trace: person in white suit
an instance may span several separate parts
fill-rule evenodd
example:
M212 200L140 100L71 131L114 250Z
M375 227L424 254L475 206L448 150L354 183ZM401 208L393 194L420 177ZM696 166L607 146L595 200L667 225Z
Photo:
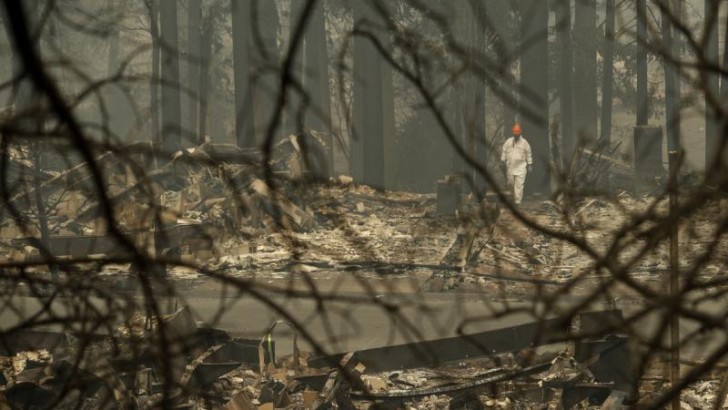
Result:
M501 159L509 188L513 196L514 203L519 205L522 201L526 176L532 169L532 154L530 145L522 135L522 130L520 124L515 124L512 128L512 136L507 139L503 145Z

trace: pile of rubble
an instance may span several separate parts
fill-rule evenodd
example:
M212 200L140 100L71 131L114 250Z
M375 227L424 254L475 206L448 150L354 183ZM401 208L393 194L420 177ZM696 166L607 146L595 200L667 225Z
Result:
M252 154L231 146L207 144L186 151L159 170L142 176L120 153L105 153L98 158L98 166L104 171L116 224L138 247L188 265L201 266L225 275L251 277L289 277L301 274L332 276L353 271L376 278L416 274L430 276L421 291L479 291L495 297L519 298L531 294L534 286L557 286L580 278L574 289L589 288L601 273L593 271L593 259L571 244L535 232L492 199L480 203L468 198L450 212L442 212L440 199L434 195L381 191L353 183L349 177L332 178L327 183L310 183L294 139L286 139L273 163L274 179L267 179ZM7 216L0 230L1 259L18 262L38 257L37 245L43 245L55 256L75 260L128 256L116 237L110 235L84 164L63 172L42 174L40 186L14 196L10 203L18 209L33 209L34 190L39 189L48 204L47 220L50 233L43 244L32 238L40 237L33 214L23 215L27 222L20 225ZM613 199L586 198L565 214L562 204L544 200L521 208L533 222L554 230L575 233L600 252L611 243L620 229L644 211L666 212L666 203L653 207L650 199L622 194ZM725 213L723 204L716 204L686 227L684 260L706 248L712 239L715 213ZM667 268L661 248L641 259L631 270L638 280L651 281ZM129 264L104 265L100 273L116 277L132 271ZM171 278L193 279L201 276L188 266L170 268ZM724 238L716 248L718 255L728 255L728 244ZM719 274L717 264L710 260L702 272ZM30 165L20 161L17 172L30 172ZM619 257L632 257L628 248Z
M622 317L620 310L589 312L579 315L574 323L553 319L455 337L407 343L326 356L299 351L294 338L293 353L278 358L271 328L259 339L231 338L225 331L197 326L186 307L156 320L136 314L109 336L71 334L36 330L19 330L4 333L0 340L0 405L4 408L155 408L249 410L268 409L479 409L488 408L511 409L619 409L646 405L667 391L666 379L647 375L637 381L635 347L626 336L607 332L603 337L583 337ZM687 387L681 394L682 407L686 409L713 407L721 390L722 370ZM161 331L165 336L167 345L159 346ZM665 366L657 363L658 373Z
M271 189L256 159L260 153L248 152L229 145L205 144L180 152L171 162L149 173L143 168L150 160L138 154L132 146L116 152L107 152L96 158L94 165L101 173L115 224L137 247L150 253L176 256L188 263L205 263L218 255L217 250L224 242L232 252L245 243L240 237L248 238L262 231L288 230L308 232L315 224L313 212L304 206L305 195L298 191L295 203L279 189ZM82 162L70 168L64 163L57 171L44 171L42 166L26 159L14 159L10 179L25 188L10 193L4 220L0 222L0 242L8 251L2 256L5 261L19 262L37 260L41 245L55 257L78 260L95 256L124 257L128 253L117 238L110 235L104 202L99 199L97 187L87 163ZM280 162L297 171L278 171L274 183L290 183L306 176L294 154L284 150L296 137L292 137L279 149L290 156L275 159L272 166L277 169ZM43 238L44 244L33 238Z
M293 354L278 358L270 331L259 340L235 339L220 330L198 327L187 308L153 321L137 314L111 336L93 336L93 341L53 332L21 331L5 334L0 365L2 402L12 408L42 408L49 407L113 408L117 407L154 408L162 406L193 409L254 409L405 408L428 409L453 408L541 408L542 402L566 409L599 406L610 409L618 409L636 400L636 383L631 348L626 337L617 335L565 344L571 324L555 319L456 337L389 346L330 356L317 356L299 351L294 341ZM622 315L619 311L590 312L580 317L581 325L592 326ZM157 344L163 331L167 341L163 353Z

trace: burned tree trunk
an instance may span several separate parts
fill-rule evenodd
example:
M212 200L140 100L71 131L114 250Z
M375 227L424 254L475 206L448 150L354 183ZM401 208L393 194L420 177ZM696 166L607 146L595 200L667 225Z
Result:
M40 239L34 239L44 259L53 259L49 252L50 246L50 229L48 217L48 199L40 188L43 155L48 142L40 136L44 129L45 115L40 111L42 95L36 83L29 78L22 75L28 73L29 68L23 64L13 31L11 19L15 17L18 21L25 19L26 30L33 35L30 39L30 43L36 54L40 56L41 52L40 30L38 30L39 12L39 4L37 0L30 0L12 8L7 6L2 14L10 42L13 46L13 75L19 78L13 86L15 93L15 109L20 119L16 125L19 138L29 141L30 157L32 164L32 198L28 197L28 204L35 208ZM57 279L58 266L54 263L48 263L52 279ZM36 115L29 116L28 111L39 110ZM8 134L8 141L12 140L14 134Z
M443 108L453 133L454 139L453 143L458 145L467 151L467 141L465 125L466 110L469 103L467 85L469 74L467 70L458 75L451 87L449 91L449 103ZM453 29L455 39L460 47L466 48L469 33L468 26L468 17L469 11L464 7L460 6L450 10L446 9L450 24ZM451 147L451 173L458 175L465 174L466 172L464 159L460 155L455 147ZM455 55L450 57L454 62L454 64L467 66L469 56L461 55Z
M615 9L616 7L615 0L606 0L606 12L605 31L603 63L602 95L601 126L600 139L607 144L611 139L611 134L613 82L613 72L615 24Z
M495 38L494 45L494 52L496 59L500 62L501 70L498 76L498 81L502 92L511 95L514 88L512 81L512 68L514 56L512 54L514 47L515 30L513 28L513 19L511 13L514 3L509 0L490 0L487 4L489 22L492 26ZM504 130L509 129L515 121L514 107L512 102L502 98L502 121Z
M208 103L210 76L210 62L212 55L212 40L213 26L211 18L207 18L202 25L201 32L201 63L199 75L199 112L198 116L199 120L197 133L200 140L204 141L207 131L207 125Z
M310 94L313 110L309 111L306 120L306 124L309 128L322 132L328 149L327 156L328 169L333 171L333 140L331 136L331 107L329 85L329 73L328 50L326 38L326 27L324 2L318 2L314 10L305 35L305 65L309 74L307 78L307 90Z
M586 142L596 140L598 127L597 120L597 74L596 51L597 40L596 17L596 0L577 0L575 4L574 38L575 43L575 72L580 74L574 78L575 125L578 139Z
M9 43L13 44L12 59L12 64L13 76L18 79L12 84L14 99L15 111L21 113L25 111L30 110L39 103L39 96L35 85L28 79L22 76L25 69L18 52L15 48L12 30L12 24L6 11L2 15L4 24L8 33ZM23 2L27 25L30 33L36 35L31 39L36 48L40 51L40 40L36 25L37 21L38 5L38 0L32 0ZM21 128L30 127L35 127L37 124L33 121L22 121ZM28 132L33 130L23 130Z
M351 160L352 173L355 179L360 180L365 184L380 188L384 186L384 119L382 106L383 96L383 78L382 69L383 61L376 47L364 33L371 34L378 40L383 37L381 33L373 32L372 22L377 18L376 14L370 5L355 0L353 5L355 30L360 32L355 38L354 51L354 124Z
M250 37L250 5L249 0L232 0L231 11L233 36L233 57L235 92L235 128L236 142L239 147L253 147L255 143L254 139L252 93L250 82L250 64L251 60L249 47Z
M455 128L461 138L460 143L469 157L483 165L486 151L485 136L485 85L477 75L480 64L479 60L485 53L484 11L485 4L478 0L473 0L458 8L455 24L459 44L467 52L462 63L467 70L463 74L462 79L457 83L456 94L458 102ZM474 167L466 166L466 162L461 158L456 157L456 171L462 172L467 180L463 187L473 184L470 188L477 192L482 192L484 178L477 174Z
M301 39L295 37L295 26L300 23L302 16L304 0L291 0L289 18L289 46L295 42L303 42L303 46L296 47L296 55L293 56L293 62L291 71L293 79L299 83L303 84L304 78L304 56L306 43L305 38ZM286 130L288 134L296 134L302 132L305 127L305 107L302 107L302 99L298 90L289 87L287 111Z
M202 59L203 53L203 49L201 40L202 6L201 0L189 0L188 7L188 48L187 52L188 56L188 61L187 65L188 69L188 86L190 94L187 107L188 115L187 131L194 134L198 131L199 117L200 116L201 84L200 78L201 66L206 61ZM192 138L199 144L204 138L203 134L198 134Z
M475 73L481 65L478 59L485 54L486 50L485 32L486 26L485 22L486 2L479 0L470 3L473 18L471 20L472 32L471 37L472 47L475 52L475 60L471 62L471 85L472 110L468 118L470 142L472 149L472 154L476 162L485 168L487 154L485 104L486 106L486 85ZM480 194L485 194L485 178L476 171L472 170L474 189Z
M129 95L127 86L123 81L116 81L105 89L107 98L107 111L108 119L104 119L108 126L108 130L113 138L118 138L122 141L126 139L127 135L132 128L136 120L134 110L128 99ZM120 74L119 71L122 67L122 62L120 58L120 33L118 25L112 25L109 42L107 73L109 78L113 78ZM118 1L114 5L119 6Z
M648 124L649 102L648 98L647 77L647 5L646 0L636 0L637 32L636 46L637 53L636 58L637 80L636 122L636 126L645 126Z
M181 122L180 101L180 92L179 87L180 83L178 47L177 1L162 1L160 5L161 51L162 84L162 147L164 152L168 154L174 152L180 148L180 126Z
M704 101L706 109L705 112L705 157L706 169L715 157L719 145L720 133L720 126L721 128L719 113L710 97L716 97L714 101L718 101L719 81L719 75L709 70L705 70L705 97ZM705 0L704 4L705 22L704 26L706 30L704 34L707 38L705 42L706 46L706 59L709 64L714 64L719 67L719 46L718 21L719 2L712 0Z
M663 60L665 76L665 86L666 130L668 147L668 151L677 151L680 147L680 110L679 106L680 92L679 67L677 65L680 51L673 33L673 25L670 20L671 16L679 16L680 10L679 0L668 0L662 8L661 17L664 56Z
M523 52L521 59L521 81L524 88L521 99L521 115L523 126L523 135L530 143L533 155L533 171L526 180L526 193L533 194L550 195L550 156L551 152L549 140L548 71L543 68L543 62L548 60L548 3L541 0L527 0L521 2L521 19L522 42L529 45Z
M251 27L254 29L249 43L251 48L250 54L252 66L255 70L252 80L252 92L254 116L254 141L252 145L256 146L263 141L271 122L276 103L279 73L274 67L279 66L279 60L277 40L279 21L276 3L272 1L253 1L251 11Z
M160 54L159 21L159 9L158 0L148 0L147 4L149 13L150 25L150 30L152 42L152 61L150 84L150 115L152 140L156 142L161 142L161 137L159 131L160 122L159 105L159 84Z
M384 186L388 189L394 189L397 183L397 174L396 172L400 158L397 157L396 150L395 108L394 98L393 75L393 69L387 64L383 64L382 69L383 91L382 99L383 121L383 142L385 151L383 156L384 166Z
M573 94L572 90L573 66L573 53L571 37L571 0L565 0L557 3L557 21L559 45L561 49L559 54L560 58L559 69L559 82L558 86L560 111L561 147L562 162L565 167L571 162L575 145L573 130ZM554 162L560 160L554 158Z

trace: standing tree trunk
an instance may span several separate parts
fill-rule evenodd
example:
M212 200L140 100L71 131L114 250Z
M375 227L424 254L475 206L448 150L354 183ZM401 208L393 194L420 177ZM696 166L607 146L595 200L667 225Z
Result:
M568 167L571 162L574 151L575 145L573 130L573 103L572 80L574 75L573 66L573 53L571 37L571 0L563 0L558 3L557 18L558 35L560 48L559 81L559 96L561 128L561 160L564 167ZM554 158L554 162L560 159Z
M669 61L670 59L679 60L679 48L673 34L672 24L670 20L671 15L679 16L680 10L680 0L668 0L663 8L661 13L663 44L663 50L666 56L663 60L665 76L665 87L666 127L668 151L677 151L680 147L680 111L679 104L680 92L679 69L676 62Z
M486 95L486 85L475 72L482 66L479 58L472 61L471 83L472 97L472 112L469 118L469 125L472 149L472 154L476 162L484 168L487 163L486 119L485 111ZM471 40L475 58L484 56L486 52L485 32L486 26L486 2L482 0L472 0L470 4L473 18L471 19L472 29ZM475 190L478 195L485 195L485 177L475 170L471 171Z
M3 22L8 38L8 42L11 47L11 51L12 77L15 79L12 84L12 91L14 111L19 114L20 121L18 125L21 129L21 133L26 133L30 135L37 130L38 122L23 113L34 109L39 105L39 95L35 85L27 76L23 76L25 69L19 52L16 47L12 30L12 23L4 7L2 14ZM34 35L39 35L36 25L37 21L38 4L36 0L30 0L22 3L24 12L27 20L28 32ZM40 39L33 36L32 41L40 55Z
M290 133L299 133L306 129L311 129L321 132L328 150L326 159L329 172L334 172L333 163L334 153L331 122L331 108L329 82L329 72L328 49L326 35L325 2L319 1L315 6L305 29L303 39L297 39L293 37L295 28L300 22L304 4L304 0L292 0L290 16L290 35L289 42L303 41L303 47L299 47L294 59L293 74L294 78L302 84L304 91L310 99L309 107L301 107L302 100L297 91L291 89L287 113L286 130Z
M354 178L376 188L382 188L384 184L384 138L382 102L383 98L383 91L382 58L370 39L358 34L354 41L354 76L355 80L354 91L354 129L352 133L352 173ZM358 0L353 2L354 23L357 30L369 32L375 29L372 23L378 18L369 4ZM382 38L381 34L374 32L375 38Z
M149 12L151 38L152 40L152 66L150 84L150 98L151 126L152 140L161 144L161 136L159 130L160 123L159 106L159 83L160 55L159 20L159 7L158 0L148 0L147 4Z
M279 56L277 42L277 36L279 23L277 7L275 1L265 0L253 0L251 11L251 25L253 29L251 41L251 60L254 71L253 79L254 125L255 145L261 143L267 134L268 127L279 125L271 123L278 93L279 71L272 68L279 66Z
M252 92L250 82L250 51L249 47L250 39L250 5L249 0L233 0L231 9L232 21L235 94L235 128L237 146L242 147L255 147L253 121Z
M488 0L487 4L488 10L487 16L495 36L494 49L495 58L499 61L502 71L498 77L498 81L503 92L512 95L512 90L515 88L512 80L512 73L514 42L516 34L513 28L512 8L516 5L510 0ZM503 133L505 137L509 135L505 132L515 123L515 108L512 101L507 101L503 98L502 102L502 113Z
M725 29L723 47L723 52L722 67L723 71L728 70L728 24L726 24ZM720 92L722 101L728 101L728 76L723 75L720 82Z
M181 118L180 105L180 81L178 49L177 1L161 1L160 6L160 12L162 52L162 77L163 81L162 92L162 146L165 153L169 154L178 150L181 142L180 133Z
M12 78L17 78L22 71L22 64L15 49L14 39L11 24L5 8L1 8L0 15L7 39L7 42L10 48L11 57L9 62ZM14 81L11 86L11 95L17 96L19 82Z
M305 36L305 66L309 74L307 78L307 90L310 94L313 110L309 111L306 120L306 124L309 128L322 132L328 149L327 156L327 169L333 172L333 142L331 128L331 109L329 79L329 68L324 1L319 1L314 10L307 28Z
M294 38L295 32L295 28L300 22L303 10L304 0L291 0L289 18L289 49L291 49L290 45L297 41L303 42L302 46L296 47L296 55L292 57L294 58L291 72L293 79L302 85L305 90L306 86L304 80L304 58L306 50L306 43L305 38ZM290 87L288 91L286 119L285 131L289 134L297 134L302 132L305 127L305 107L302 107L302 99L298 91Z
M717 144L722 145L721 153L715 155L720 155L720 160L724 166L728 163L728 158L725 157L728 153L724 134L728 126L728 119L724 115L721 120L721 136ZM720 81L720 99L723 104L728 104L728 75L723 74ZM724 42L722 68L723 72L728 69L728 25L727 23L725 29Z
M577 0L575 10L574 32L575 46L575 72L580 74L574 77L575 105L575 123L578 139L587 142L596 140L598 127L597 100L597 72L596 47L598 42L596 24L596 0Z
M528 45L521 57L521 82L526 91L521 95L521 112L523 135L531 145L533 157L533 172L529 174L526 180L526 193L533 194L550 195L550 156L551 152L549 140L548 71L544 69L544 62L548 60L548 2L541 0L520 0L522 21L521 19L522 42Z
M395 105L394 100L393 75L392 67L388 63L383 63L382 68L382 101L383 123L384 155L383 155L385 180L384 185L386 189L395 189L397 182L397 172L399 157L398 159L396 152Z
M647 45L648 41L647 34L647 0L636 0L637 31L636 46L637 53L636 58L637 80L636 123L637 126L645 126L648 124L649 108L647 77Z
M602 103L600 140L609 143L611 139L613 82L614 39L615 33L615 9L616 7L615 0L606 0L606 10L605 33L603 63Z
M467 96L469 92L468 87L469 73L466 69L455 78L449 91L449 101L444 110L455 137L454 143L460 145L467 153L467 131L465 126L466 110L470 109L469 105L470 100ZM463 4L446 11L446 14L449 18L449 23L453 30L454 37L459 47L467 47L469 34L468 22L470 11ZM451 149L452 168L451 173L455 175L465 175L466 171L464 160L453 145ZM450 55L450 59L453 65L467 65L469 61L468 56ZM465 184L462 184L461 188L465 189Z
M38 243L41 256L49 261L49 267L52 279L57 279L58 271L58 265L53 263L53 256L50 252L50 232L47 201L43 194L40 177L42 166L43 153L46 146L46 140L28 136L40 136L44 126L44 117L40 116L26 116L26 111L40 110L41 96L37 87L33 81L26 76L13 86L17 92L15 96L15 109L21 119L17 125L20 137L30 143L30 153L33 165L31 182L34 194L32 199L28 197L30 205L35 207L40 238ZM39 4L37 0L29 0L20 5L23 11L17 10L11 11L6 7L3 14L4 22L13 50L13 75L16 77L28 71L22 62L13 40L10 15L24 15L29 33L34 35L31 39L35 54L41 55L41 49L40 32L37 27L38 22ZM7 136L12 139L13 134Z
M203 51L201 39L202 7L201 0L189 0L188 5L188 48L187 52L188 56L187 64L188 70L188 86L190 95L187 101L188 103L188 118L187 131L193 134L193 139L198 144L203 142L204 136L200 134L194 135L198 130L199 117L200 113L201 88L200 75L201 69Z
M201 62L199 76L199 112L198 116L199 120L197 133L201 142L205 141L207 130L207 116L210 76L210 61L212 57L212 34L214 29L211 16L204 20L201 30L201 52L200 50Z
M709 95L716 98L720 97L714 93L720 88L719 79L719 75L709 70L704 70L707 78L705 78L705 97L704 101L706 109L705 112L705 159L706 169L717 154L716 151L719 147L720 129L721 126L719 114L715 107L710 101ZM706 58L708 63L719 66L719 52L718 15L720 2L715 0L704 0L705 29L706 41Z
M107 95L106 103L108 118L108 129L113 137L125 141L136 120L134 109L128 99L128 89L124 81L116 81L105 88ZM118 25L114 24L110 29L109 47L108 58L107 75L110 79L118 75L123 63L120 58L120 34ZM115 5L118 7L120 3L116 1Z

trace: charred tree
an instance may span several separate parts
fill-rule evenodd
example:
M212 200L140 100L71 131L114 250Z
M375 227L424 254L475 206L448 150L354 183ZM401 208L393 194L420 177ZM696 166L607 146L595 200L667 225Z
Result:
M13 34L10 20L9 19L7 13L3 7L0 18L2 18L2 22L10 49L11 57L9 63L9 67L13 77L17 77L22 71L22 64L14 45L13 40ZM13 81L12 86L12 95L16 97L18 90L18 81Z
M161 1L160 6L161 50L162 86L162 150L167 154L177 151L180 147L181 141L180 82L179 58L178 53L178 36L177 1Z
M26 70L14 43L14 35L12 31L12 23L9 19L7 12L3 12L2 16L4 20L3 23L7 32L9 43L12 44L12 67L13 77L18 78L12 85L13 89L15 112L21 113L36 109L39 103L39 96L38 91L35 85L23 75ZM32 36L31 40L38 53L40 53L40 32L36 26L37 22L38 0L31 0L22 3L28 29ZM21 121L20 128L25 132L32 132L37 125L35 121ZM21 119L27 115L21 115Z
M250 82L250 70L251 60L249 44L251 20L249 0L231 0L231 9L233 40L233 57L235 92L235 128L236 142L239 147L255 147L253 122L252 89Z
M201 85L200 77L201 67L205 60L202 59L203 54L202 39L202 5L201 0L189 0L188 5L188 28L187 54L188 58L187 62L188 88L190 95L187 101L188 105L187 110L187 131L193 134L192 139L198 144L203 141L205 135L197 133L200 115Z
M207 132L207 122L210 75L210 62L212 55L212 37L214 29L211 16L207 17L202 24L201 31L201 52L200 50L201 62L199 76L199 103L198 126L197 133L201 141L204 140Z
M477 75L480 65L480 58L485 54L484 10L485 4L479 0L471 0L459 7L456 16L455 27L460 46L466 51L461 64L466 68L461 79L458 84L456 95L459 100L458 112L455 118L459 123L455 125L462 139L460 143L471 158L482 163L485 155L485 137L484 133L485 121L485 85ZM483 189L482 180L473 167L466 166L462 158L455 158L459 167L458 171L463 172L468 182L474 184L472 188L479 193ZM468 188L465 183L462 188Z
M301 94L298 90L291 88L288 95L288 101L286 129L289 133L300 133L306 130L314 130L321 133L327 147L326 158L326 169L333 172L333 140L331 136L331 106L329 84L329 72L328 49L326 34L325 3L320 1L315 4L308 21L301 21L305 4L304 0L291 0L289 44L296 41L303 42L302 46L296 48L296 54L293 59L293 68L292 73L295 80L302 85L303 92L308 100L308 104L303 104L303 99ZM295 30L296 26L305 22L303 38L295 38Z
M295 37L295 25L300 24L303 13L304 0L291 0L290 6L289 23L289 46L297 41L304 41L303 45L296 48L296 53L293 57L292 72L293 79L300 84L304 84L304 57L306 44L305 37L303 39ZM302 106L302 99L299 90L289 88L287 109L286 130L289 134L297 134L303 131L305 127L305 107Z
M158 0L147 0L147 6L149 14L151 41L152 39L152 64L150 84L150 114L152 139L158 143L161 141L160 129L159 94L160 65L161 55L159 24L159 7Z
M399 158L396 155L395 102L394 104L393 70L388 64L383 64L381 68L382 70L382 100L383 122L383 135L385 151L384 154L384 173L385 187L393 190L397 183L397 170Z
M663 43L663 61L665 77L665 105L666 113L665 117L668 151L677 151L680 147L680 106L679 108L680 90L679 69L678 65L680 50L676 38L677 30L673 31L673 24L670 17L680 15L680 0L666 0L661 10L662 37Z
M720 87L721 99L724 101L728 101L728 75L724 74L721 79L720 83L721 89ZM724 41L723 44L722 69L725 71L728 67L728 41ZM728 23L725 27L724 39L728 39Z
M636 49L637 53L636 58L637 81L636 122L636 126L644 126L648 125L649 107L647 77L647 56L648 50L647 45L648 41L647 32L647 0L636 0L637 35L636 42Z
M277 7L275 1L259 0L252 0L251 5L251 17L252 36L250 40L250 54L253 71L251 72L252 86L252 96L254 116L254 147L262 142L270 125L276 101L279 75L279 56L277 42L277 37L279 22Z
M133 108L129 102L130 94L123 80L119 81L115 81L106 88L107 100L107 112L108 118L103 119L108 126L108 130L113 137L124 141L132 128L136 120ZM114 78L121 74L119 71L122 67L122 61L120 57L121 52L119 44L120 42L120 33L119 26L115 24L110 27L108 58L107 63L107 77ZM117 2L114 4L118 7L121 3Z
M474 59L471 63L470 81L472 86L470 87L471 97L471 111L467 117L471 151L474 158L481 166L485 167L487 155L486 126L486 115L485 111L486 97L486 88L485 84L476 73L482 65L479 59L486 54L486 27L485 16L487 3L483 0L473 0L469 2L471 9L471 46L474 51L471 55ZM485 185L485 178L475 170L470 171L473 178L476 192L484 195Z
M610 142L611 138L612 115L613 77L614 48L615 34L616 7L615 0L606 0L605 39L604 37L603 47L604 52L603 59L602 98L600 140L606 142Z
M511 94L514 87L512 79L512 68L515 57L513 54L516 33L512 10L514 3L510 0L491 0L487 2L487 15L494 39L494 54L502 70L498 73L497 80L501 89L506 93ZM502 117L504 136L508 136L507 130L512 126L515 121L515 108L511 101L502 100Z
M544 62L548 60L548 3L541 0L522 0L521 4L521 20L522 42L528 46L523 50L521 58L521 80L523 88L521 99L521 112L523 135L531 145L533 157L533 171L526 180L526 194L533 194L550 195L550 145L549 141L548 70L544 69Z
M333 140L331 136L331 108L329 84L329 72L328 49L326 35L326 24L324 2L320 1L316 4L305 34L305 65L307 72L307 91L309 92L313 109L309 111L306 117L306 124L308 128L321 132L328 149L327 156L328 169L333 171Z
M597 104L597 62L596 58L597 48L597 36L596 19L597 13L596 0L577 0L575 4L574 37L574 50L575 54L574 65L574 71L580 75L574 77L574 93L575 125L578 139L585 141L594 141L597 136L598 123Z
M564 166L568 166L572 158L575 145L573 130L573 103L572 80L574 75L573 64L574 59L573 54L571 35L571 0L564 0L557 3L556 7L557 19L558 41L561 49L559 55L559 80L558 87L560 110L561 152L562 156L561 160ZM560 160L554 158L554 162Z
M705 72L705 97L704 101L706 109L705 112L705 157L706 169L715 157L719 146L720 132L720 115L710 97L718 97L717 93L720 91L719 75L708 68ZM708 64L719 66L719 53L718 14L720 2L713 0L704 0L705 25L704 23L706 40L705 39L706 51L705 56Z
M351 165L354 178L368 185L378 188L382 188L384 184L384 135L383 94L383 60L372 40L381 41L383 36L374 26L377 16L371 5L359 0L352 1L356 34L354 42L354 76L355 80L354 89L353 116L354 114L351 150Z
M467 70L470 56L466 55L459 55L454 53L450 56L451 62L454 66L463 66L467 68L457 76L449 91L449 103L443 108L455 137L454 143L459 145L467 151L467 139L465 122L467 106L470 101L467 96L468 91L469 70ZM446 10L455 39L459 47L463 49L468 46L469 27L468 26L469 12L461 1L459 5ZM465 161L453 146L451 150L452 169L451 173L457 175L466 175Z
M728 75L725 74L728 69L728 24L726 24L724 38L723 46L722 67L723 73L720 80L720 101L724 104L728 104ZM721 161L725 167L726 161L726 146L724 140L725 138L724 131L728 125L728 120L723 116L721 124L721 136L719 139L719 144L723 143L723 148L721 154Z
M30 0L13 6L7 4L2 14L8 35L9 41L13 46L13 73L16 78L14 86L15 96L14 102L19 121L15 125L18 137L27 141L30 149L29 156L33 164L31 173L32 198L28 198L28 204L34 208L40 239L32 239L39 249L42 256L50 262L54 262L50 250L50 241L51 231L49 221L49 201L41 189L41 173L44 152L48 146L47 140L41 138L46 118L45 114L41 111L42 94L37 84L28 77L31 68L23 63L20 53L28 51L18 49L17 29L12 29L14 24L24 25L30 35L29 42L35 55L41 56L41 31L39 25L39 2L35 0ZM49 263L51 278L57 279L59 269L57 263ZM16 136L10 133L3 136L8 147ZM10 20L16 18L15 24ZM19 210L15 209L13 214ZM3 197L8 193L4 192Z

